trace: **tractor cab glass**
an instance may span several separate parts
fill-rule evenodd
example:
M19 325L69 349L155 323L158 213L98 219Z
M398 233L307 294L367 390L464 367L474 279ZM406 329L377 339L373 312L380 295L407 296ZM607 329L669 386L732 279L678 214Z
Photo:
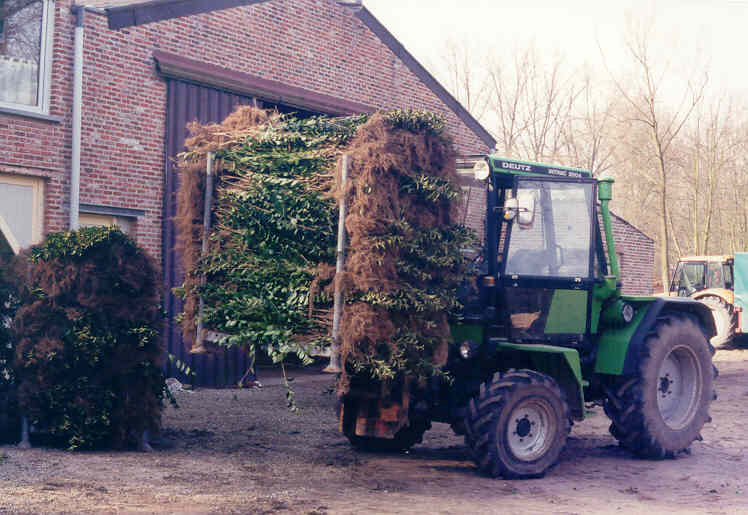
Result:
M590 253L592 218L591 201L593 193L593 184L524 180L519 182L515 198L508 200L504 212L515 220L509 240L505 271L505 275L527 275L547 277L590 277Z
M725 281L723 265L721 262L708 262L707 265L707 279L706 277L707 288L716 288L725 289Z
M724 288L731 290L733 289L733 262L723 263L722 266L724 281Z
M546 179L518 178L512 197L506 201L503 210L505 219L509 220L503 252L503 269L501 279L510 337L522 340L546 341L560 344L580 342L589 330L587 323L588 298L593 282L593 245L595 241L595 181L591 179Z
M695 261L691 262L681 262L676 269L670 291L682 297L687 297L696 291L705 289L705 263L702 261Z

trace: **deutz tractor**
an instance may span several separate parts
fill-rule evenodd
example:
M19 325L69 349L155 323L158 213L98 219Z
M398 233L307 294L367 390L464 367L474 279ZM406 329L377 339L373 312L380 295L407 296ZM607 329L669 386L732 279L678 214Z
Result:
M726 344L736 336L748 333L748 323L745 319L748 306L748 253L743 252L732 255L712 256L692 256L680 258L669 289L669 296L689 297L707 305L712 312L716 328L716 334L710 342L717 347Z
M713 349L708 340L716 332L709 308L688 298L623 296L609 209L613 180L593 178L591 173L577 169L506 159L491 155L475 164L476 178L486 183L486 233L482 255L482 269L464 298L464 315L451 329L453 341L445 369L450 379L435 379L424 389L403 384L381 399L353 383L341 403L340 428L355 447L371 450L405 450L417 443L433 421L450 423L457 434L464 434L466 446L479 471L493 477L522 478L542 476L558 459L574 421L581 421L592 404L602 404L611 422L610 431L622 446L637 455L650 458L672 457L688 449L710 417L707 410L714 397Z

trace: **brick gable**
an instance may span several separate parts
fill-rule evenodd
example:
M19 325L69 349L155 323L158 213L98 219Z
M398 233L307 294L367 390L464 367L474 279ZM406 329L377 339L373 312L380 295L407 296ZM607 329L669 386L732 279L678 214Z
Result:
M89 12L85 14L81 175L81 203L146 211L136 224L136 241L160 259L162 238L165 153L166 82L157 72L152 53L157 50L376 108L412 107L444 113L459 152L464 153L488 152L487 145L355 15L355 11L330 0L271 0L263 3L173 19L119 30L109 30L105 16ZM0 171L22 174L41 174L47 177L45 228L47 232L68 228L73 53L72 46L73 19L70 0L55 2L55 28L50 115L59 117L59 123L0 113Z

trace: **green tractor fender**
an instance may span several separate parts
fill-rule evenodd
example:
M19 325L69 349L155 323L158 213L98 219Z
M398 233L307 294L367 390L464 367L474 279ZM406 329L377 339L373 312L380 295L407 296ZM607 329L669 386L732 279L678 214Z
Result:
M706 305L688 298L675 297L631 298L623 297L624 301L633 305L636 311L633 320L625 326L600 329L599 342L595 365L595 372L603 374L622 375L635 373L638 365L642 347L647 337L655 327L659 318L666 313L687 313L693 315L699 322L708 340L717 333L711 311Z
M494 340L493 342L497 347L502 368L531 369L547 375L555 380L564 393L572 418L579 420L584 419L584 387L588 386L588 382L583 380L579 354L576 349L542 344L522 344Z

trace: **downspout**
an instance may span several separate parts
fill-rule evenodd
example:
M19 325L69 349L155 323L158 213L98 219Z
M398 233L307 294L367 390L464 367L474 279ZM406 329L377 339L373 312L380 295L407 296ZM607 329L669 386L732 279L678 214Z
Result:
M75 16L74 43L73 101L72 128L71 184L70 201L70 230L77 230L79 226L80 180L81 135L83 70L83 45L84 33L83 28L85 7L76 5L72 7L72 11Z

